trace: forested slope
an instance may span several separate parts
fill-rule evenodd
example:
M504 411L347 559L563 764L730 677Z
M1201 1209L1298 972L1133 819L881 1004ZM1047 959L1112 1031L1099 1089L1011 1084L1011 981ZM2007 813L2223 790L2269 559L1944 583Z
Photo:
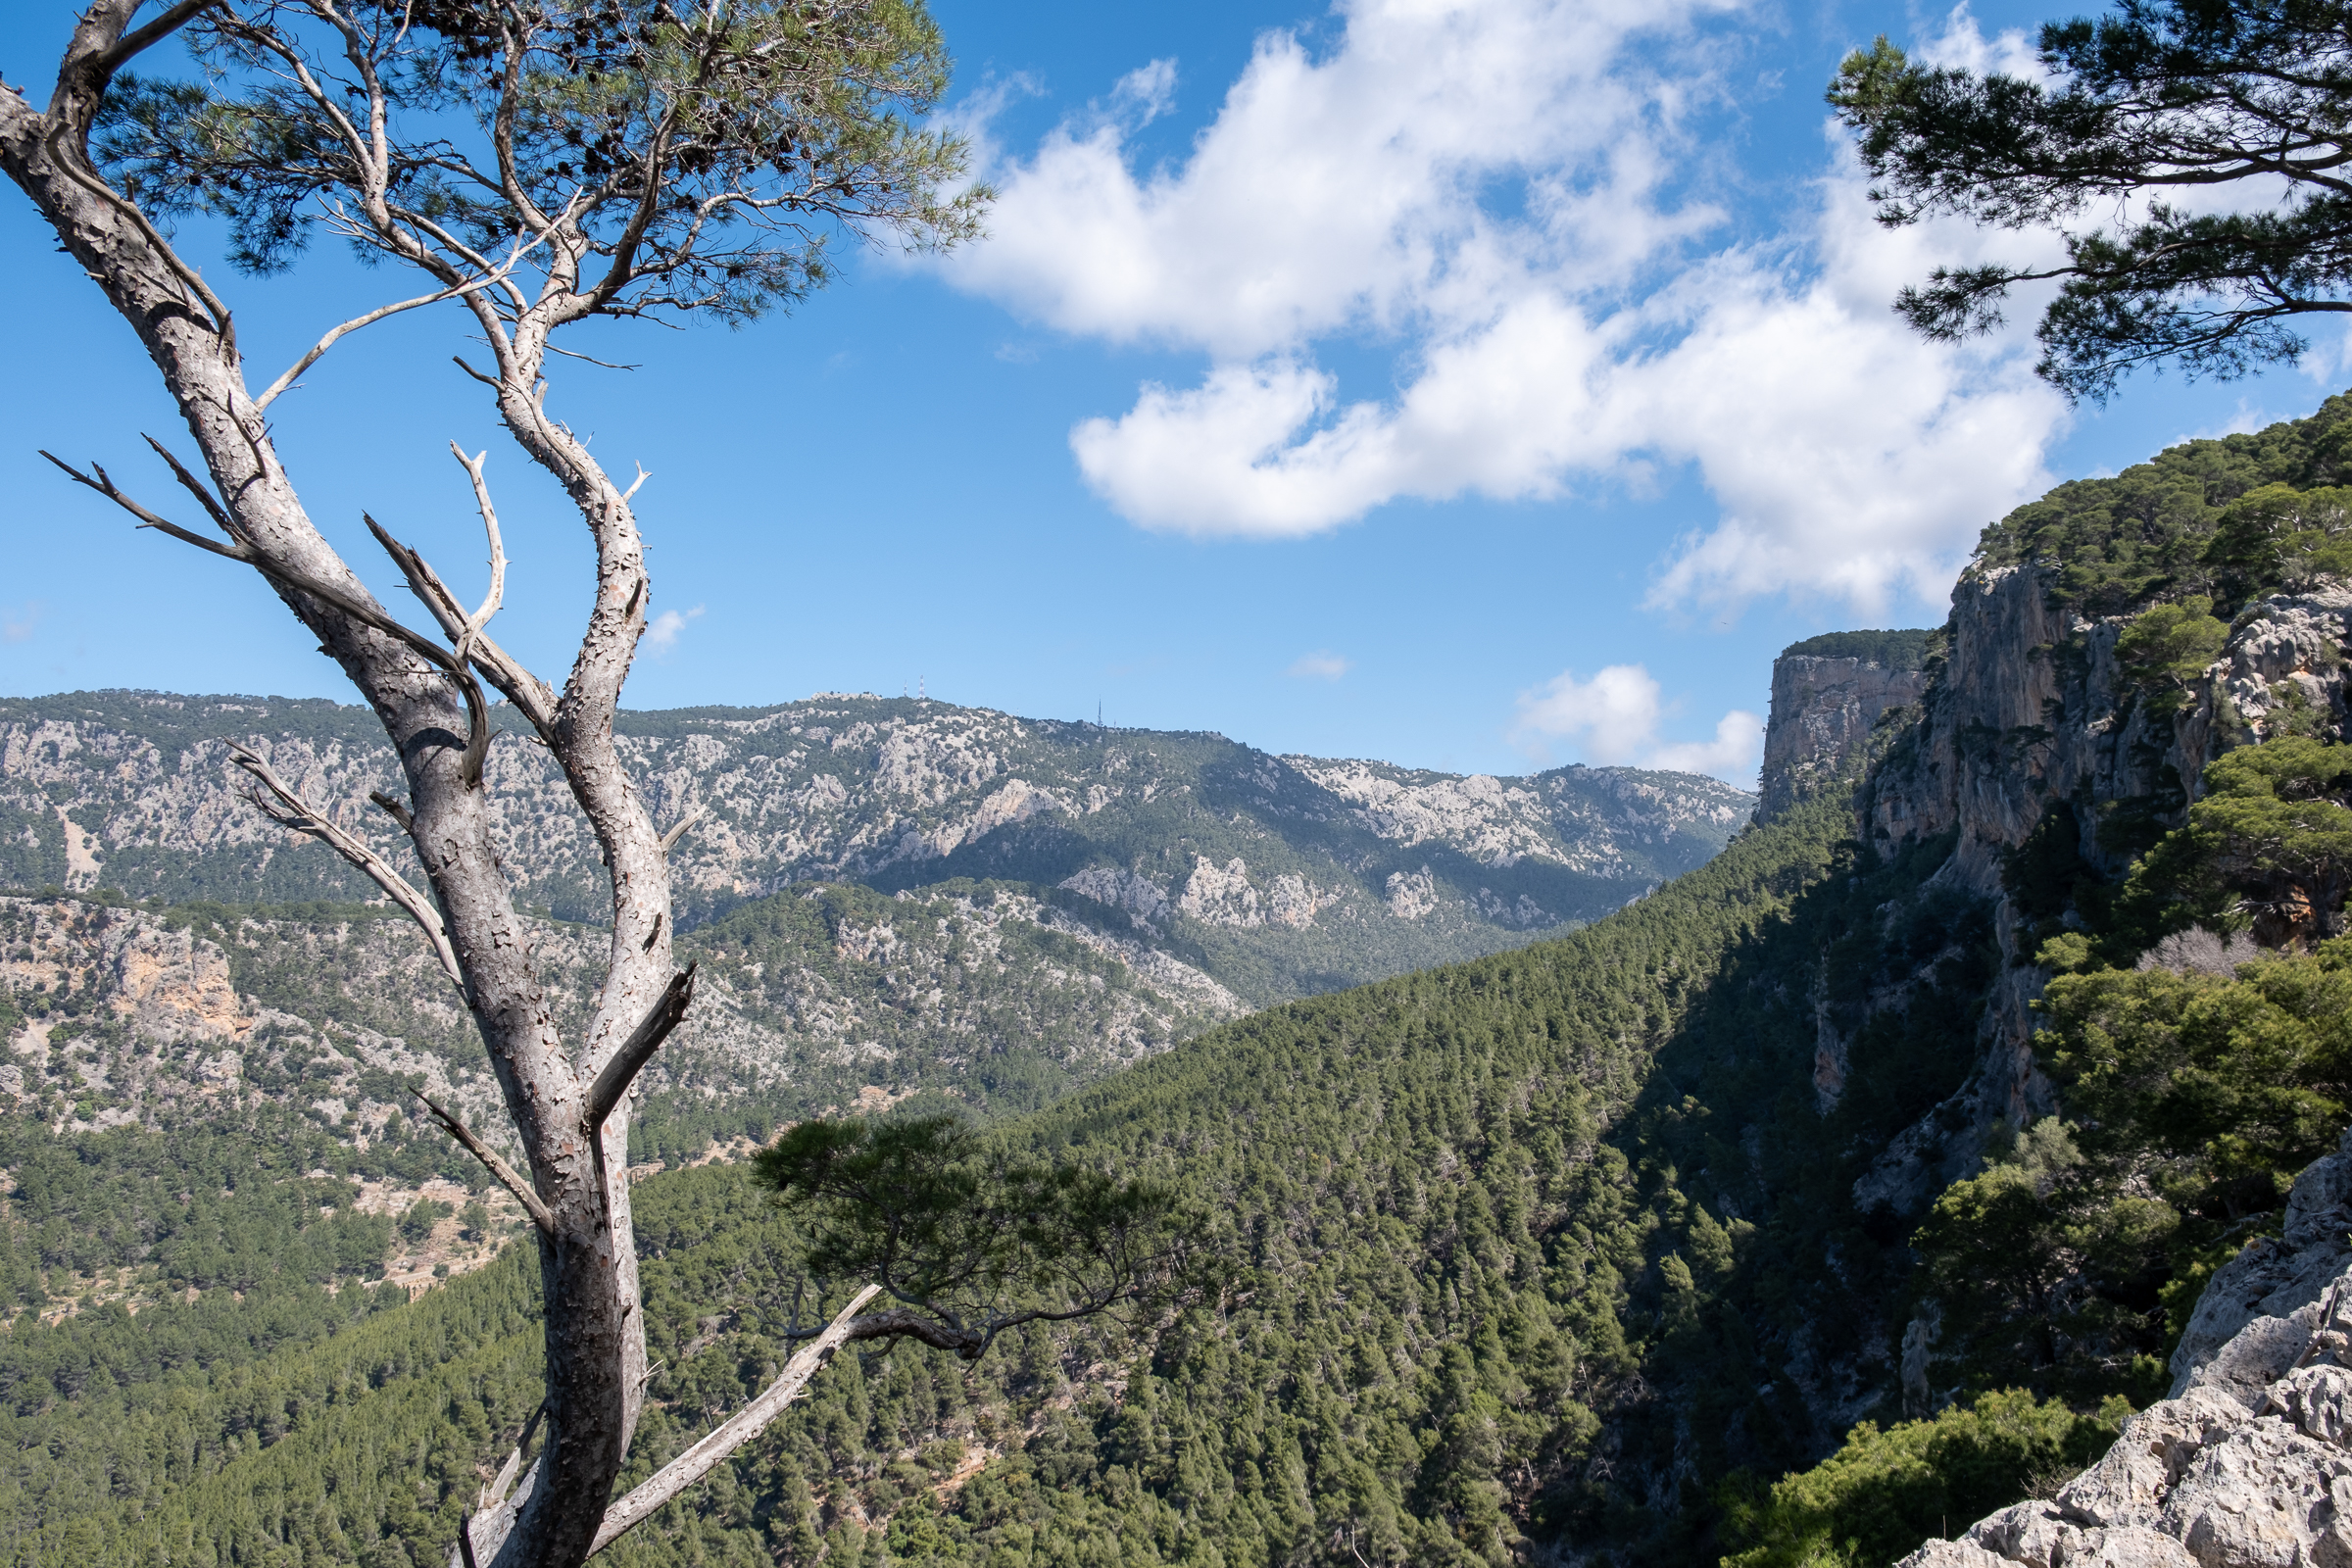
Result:
M1220 1298L1137 1348L1042 1334L969 1370L904 1350L867 1369L844 1361L729 1482L677 1506L628 1550L648 1561L721 1557L824 1561L1039 1562L1505 1561L1530 1541L1570 1531L1702 1557L1704 1476L1740 1459L1801 1458L1820 1446L1822 1390L1788 1380L1752 1396L1744 1380L1811 1321L1799 1373L1827 1379L1877 1325L1875 1282L1824 1292L1805 1267L1824 1243L1870 1247L1838 1202L1802 1071L1822 946L1918 873L1853 861L1842 803L1825 802L1743 835L1715 862L1586 931L1525 951L1279 1008L1218 1030L1021 1124L1008 1136L1174 1182L1214 1213L1235 1273ZM154 1443L143 1421L251 1433L141 1496L44 1502L39 1562L249 1543L219 1561L251 1559L266 1536L315 1560L389 1561L418 1506L453 1520L474 1479L453 1456L486 1462L526 1414L514 1341L486 1303L510 1288L505 1265L300 1348L18 1410L13 1451L109 1469L94 1451ZM647 1428L647 1465L757 1382L780 1355L769 1334L790 1304L787 1236L734 1169L660 1176L644 1187L649 1314L666 1417ZM1877 1127L1936 1094L1891 1034L1884 1056L1857 1052L1853 1123ZM449 1360L413 1388L391 1344L419 1312L452 1324ZM1967 909L1936 907L1905 956L1941 955L1965 1007ZM273 1433L235 1412L257 1386L289 1391ZM1662 1397L1686 1382L1739 1395L1693 1427L1689 1401ZM1728 1124L1742 1104L1765 1113L1750 1156ZM1850 955L1839 983L1856 996L1887 977ZM105 1326L12 1335L11 1353ZM1740 1321L1747 1336L1725 1367L1710 1344ZM56 1489L34 1457L16 1484Z

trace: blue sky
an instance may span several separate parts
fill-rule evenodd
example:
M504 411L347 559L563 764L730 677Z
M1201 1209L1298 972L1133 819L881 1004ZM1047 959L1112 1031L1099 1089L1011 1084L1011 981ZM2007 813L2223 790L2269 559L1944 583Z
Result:
M1577 760L1684 765L1750 779L1773 654L1817 630L1939 621L1953 574L1982 524L2060 479L2111 471L2176 440L2306 414L2350 373L2331 335L2311 368L2227 385L2139 377L2107 410L2069 410L2032 379L2026 327L1960 352L1910 340L1885 308L1895 288L1944 259L2032 252L2033 238L1876 230L1818 96L1842 51L1882 30L1948 59L1999 60L2039 12L1661 0L1404 6L948 4L935 8L960 65L953 107L1004 193L987 241L941 263L860 252L834 290L753 327L602 330L594 352L642 369L568 368L550 397L616 471L652 470L639 499L663 619L630 685L631 707L767 703L824 690L907 690L1026 714L1221 732L1264 748L1501 773ZM10 188L0 191L0 281L13 305L0 412L15 479L0 510L0 694L109 686L347 697L337 673L255 580L146 532L38 461L34 448L100 462L161 505L170 484L137 436L185 437L129 333ZM463 580L480 573L467 489L446 443L485 449L514 559L501 638L559 679L587 578L587 546L555 492L504 440L479 390L449 365L465 326L454 306L408 314L348 339L271 410L281 449L314 515L392 604L394 580L359 524L365 507ZM229 275L212 234L190 225L180 239L231 301L257 387L334 320L414 290L322 246L289 278ZM0 14L0 75L43 93L73 12L62 0L21 0Z

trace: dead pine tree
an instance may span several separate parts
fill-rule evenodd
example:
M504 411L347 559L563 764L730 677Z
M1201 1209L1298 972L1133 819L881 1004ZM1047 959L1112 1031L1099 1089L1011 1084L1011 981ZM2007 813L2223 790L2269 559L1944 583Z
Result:
M597 318L756 317L824 283L827 240L845 235L937 248L975 235L987 191L965 183L962 144L920 123L947 84L947 56L920 0L91 0L67 46L45 108L0 81L0 165L136 335L185 419L196 461L148 440L203 515L195 529L166 519L98 466L63 468L153 528L264 577L382 720L407 790L374 798L415 848L425 890L246 752L256 802L286 826L330 843L415 918L480 1028L525 1162L517 1170L444 1105L428 1111L515 1194L537 1232L544 1295L547 1398L449 1551L452 1564L574 1565L678 1494L769 1421L841 1342L905 1335L973 1356L1011 1324L1091 1314L1143 1300L1182 1275L1188 1234L1163 1196L1094 1173L1023 1168L955 1127L839 1128L780 1151L766 1168L825 1239L814 1261L872 1281L805 1344L776 1386L629 1495L613 1498L649 1381L625 1165L631 1085L692 1003L693 973L674 965L668 855L689 823L654 822L614 745L613 715L648 615L650 585L633 501L644 474L619 484L547 402L558 331ZM508 573L483 458L455 447L489 544L489 590L470 610L418 552L368 520L434 629L419 632L387 610L313 525L264 416L341 339L392 315L433 305L461 313L479 363L458 357L514 441L574 504L595 555L595 588L574 662L558 690L527 669L490 635ZM584 1038L564 1039L501 862L482 769L493 734L486 687L502 695L558 765L598 841L612 883L610 965ZM160 226L189 212L223 219L241 271L283 268L320 231L416 274L412 293L336 325L256 393L241 358L230 306ZM201 68L183 79L134 74L168 42ZM859 1315L877 1290L898 1304Z

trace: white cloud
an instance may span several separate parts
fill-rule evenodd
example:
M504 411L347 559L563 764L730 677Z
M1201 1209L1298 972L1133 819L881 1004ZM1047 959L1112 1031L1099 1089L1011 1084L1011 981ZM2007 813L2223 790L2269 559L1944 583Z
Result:
M1709 741L1660 744L1647 754L1646 765L1660 769L1711 774L1751 789L1756 782L1766 721L1756 713L1736 710L1727 711L1718 721L1714 735Z
M1269 32L1183 160L1142 170L1122 117L1091 110L1020 159L997 158L993 239L943 263L954 281L1069 334L1197 351L1208 361L1197 385L1146 384L1127 413L1083 419L1069 437L1084 477L1121 514L1146 527L1203 535L1291 536L1330 529L1396 498L1551 501L1640 478L1660 463L1692 465L1717 499L1719 519L1669 550L1651 597L1657 605L1726 604L1788 590L1837 596L1869 612L1905 591L1937 598L1981 526L2050 482L2040 458L2067 420L2063 401L2032 376L2024 327L1962 348L1923 343L1888 310L1895 291L1945 262L2033 256L2033 241L1933 223L1888 233L1874 224L1859 173L1838 151L1777 241L1705 250L1726 220L1701 194L1718 169L1703 121L1727 96L1710 24L1747 0L1341 0L1344 34L1320 54L1288 30ZM1348 399L1315 349L1342 334L1395 348L1397 384L1378 398ZM2032 63L2021 34L1984 40L1963 7L1926 52L2015 69ZM1117 102L1160 103L1158 61L1120 83Z
M9 643L22 643L29 640L45 613L45 605L38 601L30 601L21 607L0 608L0 640Z
M1114 87L1112 101L1115 112L1131 118L1138 123L1148 123L1173 109L1177 78L1176 60L1169 58L1155 60L1122 77Z
M698 605L683 612L673 610L662 612L649 622L644 637L645 644L657 655L666 654L674 648L681 633L687 624L705 614L705 606Z
M1908 53L1918 63L1941 69L1963 69L1977 74L1997 73L2038 82L2052 79L2039 61L2034 37L2021 28L2005 29L1986 40L1968 4L1964 0L1947 14L1938 28L1924 35Z
M1301 656L1287 668L1286 675L1297 678L1308 678L1335 681L1347 674L1352 667L1352 662L1341 656L1327 651L1317 651Z
M1711 740L1670 743L1658 734L1669 711L1658 682L1642 664L1609 665L1583 681L1567 670L1541 687L1521 694L1511 739L1540 761L1550 760L1550 742L1568 741L1582 760L1604 765L1634 764L1646 767L1712 774L1742 785L1752 785L1761 754L1764 720L1747 710L1728 710L1717 723Z

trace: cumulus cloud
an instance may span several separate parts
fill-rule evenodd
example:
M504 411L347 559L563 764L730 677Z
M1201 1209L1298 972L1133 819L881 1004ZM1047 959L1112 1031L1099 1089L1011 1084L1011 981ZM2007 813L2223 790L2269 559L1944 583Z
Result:
M993 239L943 262L952 280L1064 333L1197 352L1208 362L1195 385L1145 384L1126 413L1083 419L1069 437L1081 473L1115 510L1141 526L1210 536L1290 536L1330 529L1396 498L1554 500L1638 477L1662 463L1692 466L1718 500L1718 520L1667 549L1652 597L1659 605L1729 604L1788 589L1838 596L1868 612L1904 590L1937 595L1981 525L2048 482L2039 457L2066 421L2062 400L2031 375L2023 327L1986 344L1923 344L1887 309L1895 290L1940 264L2021 254L2021 239L1932 223L1888 234L1874 224L1859 173L1829 137L1818 178L1778 237L1745 245L1717 242L1726 215L1704 200L1708 120L1727 100L1722 23L1745 0L1478 0L1445 9L1396 0L1341 0L1338 41L1318 53L1293 31L1267 32L1184 159L1142 168L1131 128L1173 91L1174 63L1154 62L1021 158L994 152ZM1349 399L1315 351L1340 336L1393 346L1398 374L1379 397ZM2020 34L1985 40L1962 9L1930 41L1935 57L2012 67L2029 59Z
M1540 761L1549 761L1554 742L1567 742L1582 760L1604 765L1630 764L1677 771L1708 773L1739 784L1752 785L1762 749L1763 720L1754 713L1734 710L1720 717L1711 740L1670 743L1658 733L1670 710L1656 679L1639 662L1606 666L1586 680L1567 670L1541 687L1521 694L1512 740Z
M1307 678L1335 681L1347 674L1353 665L1349 660L1328 651L1315 651L1301 656L1287 668L1286 674L1295 678Z
M688 624L705 613L705 606L698 605L683 612L673 610L662 612L648 623L644 639L646 646L658 655L666 654L674 648L681 633Z

